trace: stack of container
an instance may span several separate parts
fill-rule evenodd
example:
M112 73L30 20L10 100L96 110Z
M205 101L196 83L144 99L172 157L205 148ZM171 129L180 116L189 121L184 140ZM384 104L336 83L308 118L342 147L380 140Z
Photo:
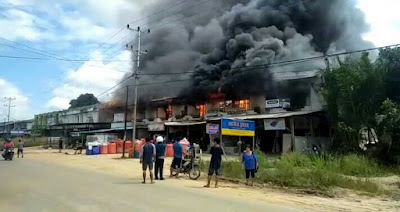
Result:
M123 140L122 139L118 139L115 143L116 143L116 153L122 153L123 151Z
M100 153L103 154L108 154L108 145L109 144L105 143L101 145L100 148Z
M113 143L109 143L108 146L108 154L116 154L116 144L114 141Z
M174 156L173 145L174 144L169 143L171 144L167 144L166 149L166 156L169 157L173 157Z

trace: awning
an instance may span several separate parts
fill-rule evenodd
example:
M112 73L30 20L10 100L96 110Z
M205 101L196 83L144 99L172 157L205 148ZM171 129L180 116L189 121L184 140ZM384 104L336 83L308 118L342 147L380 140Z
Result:
M317 110L313 111L299 111L289 112L279 113L267 114L249 115L239 116L231 117L227 117L229 118L246 120L247 119L269 119L284 118L288 117L297 116L306 115L318 112L320 112L323 110ZM215 120L219 120L223 117L217 117L213 118L209 118L206 120L211 120L211 121Z
M113 128L109 129L101 129L97 130L85 131L81 131L75 133L85 134L100 133L108 132L117 131L122 131L125 129L123 128ZM127 130L131 130L134 128L132 127L127 127Z
M197 125L206 124L206 122L165 122L164 124L167 126L188 126Z

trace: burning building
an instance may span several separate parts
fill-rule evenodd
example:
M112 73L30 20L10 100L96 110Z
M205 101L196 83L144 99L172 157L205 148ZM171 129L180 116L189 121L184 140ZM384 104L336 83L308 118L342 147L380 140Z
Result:
M153 119L170 120L192 117L191 121L204 121L204 119L226 115L234 116L243 115L263 114L286 111L320 111L323 107L318 103L318 85L320 81L318 71L325 68L324 58L313 60L299 60L306 58L317 57L331 53L356 50L372 46L372 44L363 40L362 36L369 28L364 19L364 15L356 6L356 0L234 0L230 1L217 0L201 3L189 1L174 11L165 11L150 18L147 23L152 30L143 41L142 49L148 50L148 54L144 56L141 62L139 92L139 112L146 115L144 119L150 123ZM158 1L151 7L157 10L172 2L168 1ZM267 100L275 100L279 107L267 107ZM125 99L117 94L114 99ZM159 99L167 96L180 98ZM161 24L152 26L158 20ZM125 82L131 84L133 80Z

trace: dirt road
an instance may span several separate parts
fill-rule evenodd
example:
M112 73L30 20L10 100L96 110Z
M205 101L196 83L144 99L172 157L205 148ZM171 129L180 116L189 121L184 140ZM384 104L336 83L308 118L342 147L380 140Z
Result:
M140 178L121 177L90 171L63 166L38 160L30 160L26 158L9 162L0 161L0 177L3 181L0 185L0 201L1 211L175 211L290 211L305 211L282 206L272 205L261 201L222 195L199 187L188 188L168 183L168 180L151 185L143 185ZM4 179L9 179L8 183L4 183Z
M115 207L144 208L146 202L157 208L161 207L163 212L170 208L179 211L186 211L190 208L195 211L214 211L218 209L222 211L249 211L246 206L253 207L251 211L266 211L266 208L273 208L267 211L299 211L297 209L317 211L400 211L400 205L398 201L382 197L368 197L342 191L334 198L330 198L300 193L295 193L279 188L247 188L241 185L224 182L220 184L220 188L216 189L212 188L208 189L203 188L205 181L205 176L196 181L189 180L185 177L158 182L154 185L140 185L141 174L140 165L137 159L119 160L120 155L102 155L98 156L72 155L73 151L68 151L69 155L56 153L58 150L27 149L24 160L16 160L11 163L0 162L0 178L11 177L26 187L19 185L0 185L0 206L5 204L4 197L12 201L6 204L13 207L23 199L30 196L21 196L19 190L29 193L42 186L43 190L39 192L38 198L42 195L50 197L49 203L57 202L68 210L72 207L74 211L93 211L91 207L98 205L104 205L104 211ZM12 195L4 195L3 190L8 190L16 192ZM53 194L49 190L54 188L61 188ZM169 166L171 159L167 159L165 166ZM76 202L80 203L80 208L74 206ZM58 196L67 203L61 203ZM75 193L76 197L68 197ZM4 168L10 169L3 173Z

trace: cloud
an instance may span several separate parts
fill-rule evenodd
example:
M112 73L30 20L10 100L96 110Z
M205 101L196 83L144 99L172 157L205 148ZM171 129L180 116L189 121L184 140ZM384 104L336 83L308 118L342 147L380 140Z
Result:
M358 0L358 7L365 13L367 22L371 25L371 30L364 38L374 43L375 45L380 46L395 44L400 43L400 17L398 14L398 8L400 8L400 1L396 0L387 0L383 3L382 1L370 0Z
M66 74L65 79L60 86L52 90L53 97L45 104L48 110L57 110L69 108L69 101L76 98L81 94L88 93L93 93L94 95L98 95L120 82L124 75L131 70L130 59L130 52L124 51L114 58L113 57L114 62L106 63L104 62L103 55L99 52L92 53L91 60L84 63L77 70L71 70Z
M20 89L11 83L1 78L0 79L0 96L1 102L0 100L1 106L8 103L9 102L3 98L6 97L11 97L16 99L10 104L16 106L11 108L10 117L10 121L17 120L28 119L33 118L33 114L31 110L29 98L20 91ZM0 112L0 117L2 118L0 121L4 121L3 118L7 118L8 111L8 107L4 107Z
M19 39L31 41L36 41L44 39L54 39L54 35L46 30L51 28L50 24L45 20L39 17L21 10L15 9L10 9L3 12L0 16L0 28L2 29L0 32L0 36L12 40L19 40Z

